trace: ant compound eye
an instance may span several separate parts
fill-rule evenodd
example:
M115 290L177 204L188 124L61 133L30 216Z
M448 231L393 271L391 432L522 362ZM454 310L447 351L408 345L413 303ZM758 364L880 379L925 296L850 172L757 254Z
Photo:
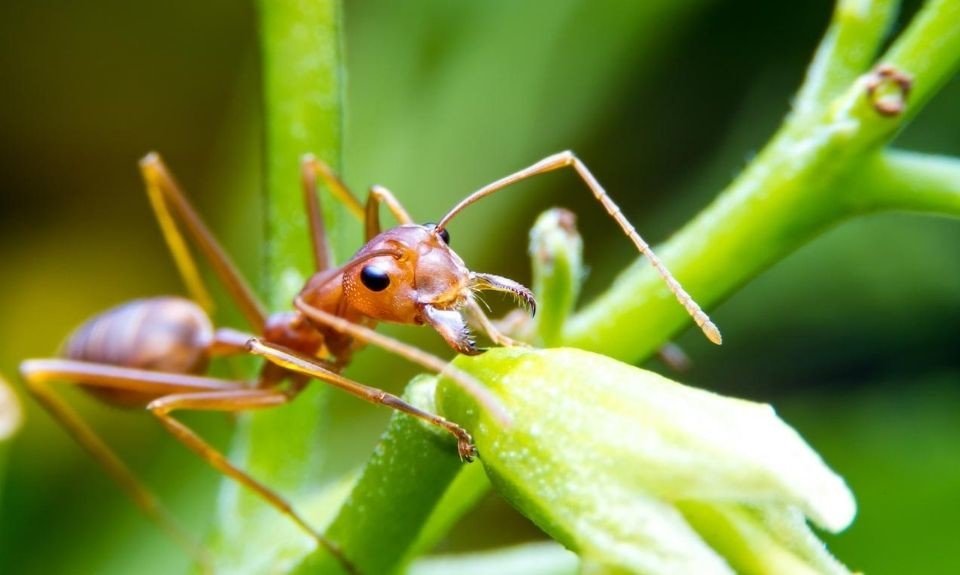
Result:
M386 271L373 265L367 265L361 269L360 279L363 285L372 291L377 292L384 290L390 285L390 278Z
M447 229L442 229L439 233L440 238L444 241L445 244L450 245L450 237L449 233ZM436 224L432 222L429 222L423 225L428 228L433 229L436 227Z

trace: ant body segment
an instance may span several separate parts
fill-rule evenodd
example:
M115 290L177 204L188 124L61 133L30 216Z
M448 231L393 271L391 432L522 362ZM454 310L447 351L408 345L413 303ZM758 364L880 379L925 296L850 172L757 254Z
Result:
M563 151L469 194L435 224L416 225L398 200L385 187L373 186L364 206L323 162L308 156L302 160L303 189L316 270L293 302L294 310L269 314L198 215L158 155L151 153L139 162L150 202L191 298L164 296L131 301L93 317L70 334L60 358L23 361L19 370L29 390L65 429L100 462L146 514L174 536L193 555L204 561L203 550L185 535L152 494L49 384L56 382L80 386L105 402L126 407L146 408L174 436L220 472L246 486L301 527L338 558L347 571L356 571L340 549L318 532L278 494L236 466L172 414L192 410L236 412L274 407L293 401L312 379L319 379L370 402L382 404L439 426L456 437L460 457L468 461L476 455L470 434L459 425L415 407L388 393L339 375L359 347L372 343L436 371L445 371L481 399L484 390L434 356L372 330L378 322L429 325L458 353L472 355L483 352L474 342L467 321L482 330L498 346L516 343L496 329L474 298L475 292L489 290L508 293L533 312L537 303L529 289L508 278L471 271L450 247L449 222L469 205L520 180L566 167L573 168L642 254L646 255L680 302L711 341L720 344L719 330L670 274L579 159ZM364 223L366 243L349 261L337 268L331 264L317 191L318 179ZM186 241L189 237L241 311L252 332L214 327L210 318L212 302ZM255 382L233 381L203 376L212 357L254 354L266 360ZM400 225L381 232L378 208L384 203Z

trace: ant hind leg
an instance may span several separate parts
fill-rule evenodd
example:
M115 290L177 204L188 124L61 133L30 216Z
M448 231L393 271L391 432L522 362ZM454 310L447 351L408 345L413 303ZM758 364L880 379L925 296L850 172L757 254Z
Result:
M90 426L55 392L49 382L54 381L95 388L119 390L151 394L172 386L131 379L138 370L127 370L83 362L73 362L65 360L32 360L21 363L21 375L28 390L54 419L100 464L111 478L124 490L146 517L158 526L208 573L212 573L212 559L203 545L185 531L155 496ZM79 378L85 378L85 382L75 381ZM194 378L202 381L209 378Z

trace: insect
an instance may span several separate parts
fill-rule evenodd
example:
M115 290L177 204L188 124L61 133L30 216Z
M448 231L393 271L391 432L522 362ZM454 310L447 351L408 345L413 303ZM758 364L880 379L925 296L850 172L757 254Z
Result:
M145 513L171 534L192 554L202 559L204 553L177 525L152 494L49 384L56 382L81 386L99 399L119 406L146 408L175 437L217 470L246 486L316 539L352 571L352 565L339 548L317 531L283 497L241 469L174 416L173 412L193 410L236 412L275 407L293 401L311 379L319 379L370 402L382 404L439 426L456 438L460 457L469 461L476 455L470 434L459 425L408 404L400 398L339 375L359 347L372 343L437 371L446 368L444 360L372 330L377 322L430 325L458 354L480 354L467 325L474 324L498 345L515 343L497 329L474 299L476 291L490 290L508 293L533 312L537 303L529 289L506 277L471 271L450 247L449 222L468 206L523 179L567 167L573 168L597 199L651 263L708 338L720 344L720 332L651 251L583 163L568 151L549 157L479 189L462 200L435 224L416 225L396 197L386 188L374 185L364 205L325 164L309 155L301 161L303 190L316 270L293 301L293 310L269 314L206 226L158 155L150 154L139 162L149 200L191 298L167 296L132 301L98 314L75 330L68 338L60 358L25 360L19 370L30 391L66 430L99 461ZM349 261L337 267L331 264L317 188L319 180L364 223L366 243ZM210 318L211 300L188 243L190 239L243 313L251 331L214 327ZM232 381L203 376L211 358L252 353L266 360L254 382ZM379 212L384 203L400 225L381 232Z

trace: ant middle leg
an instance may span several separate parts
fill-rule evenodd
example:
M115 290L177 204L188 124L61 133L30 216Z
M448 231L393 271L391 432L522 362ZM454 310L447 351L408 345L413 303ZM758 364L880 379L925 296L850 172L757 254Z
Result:
M317 178L319 177L334 196L342 201L357 218L363 218L363 208L359 201L342 180L338 178L329 165L311 154L306 154L301 159L301 179L308 222L309 234L313 251L316 272L323 271L333 267L333 257L328 243L320 197L317 188Z

